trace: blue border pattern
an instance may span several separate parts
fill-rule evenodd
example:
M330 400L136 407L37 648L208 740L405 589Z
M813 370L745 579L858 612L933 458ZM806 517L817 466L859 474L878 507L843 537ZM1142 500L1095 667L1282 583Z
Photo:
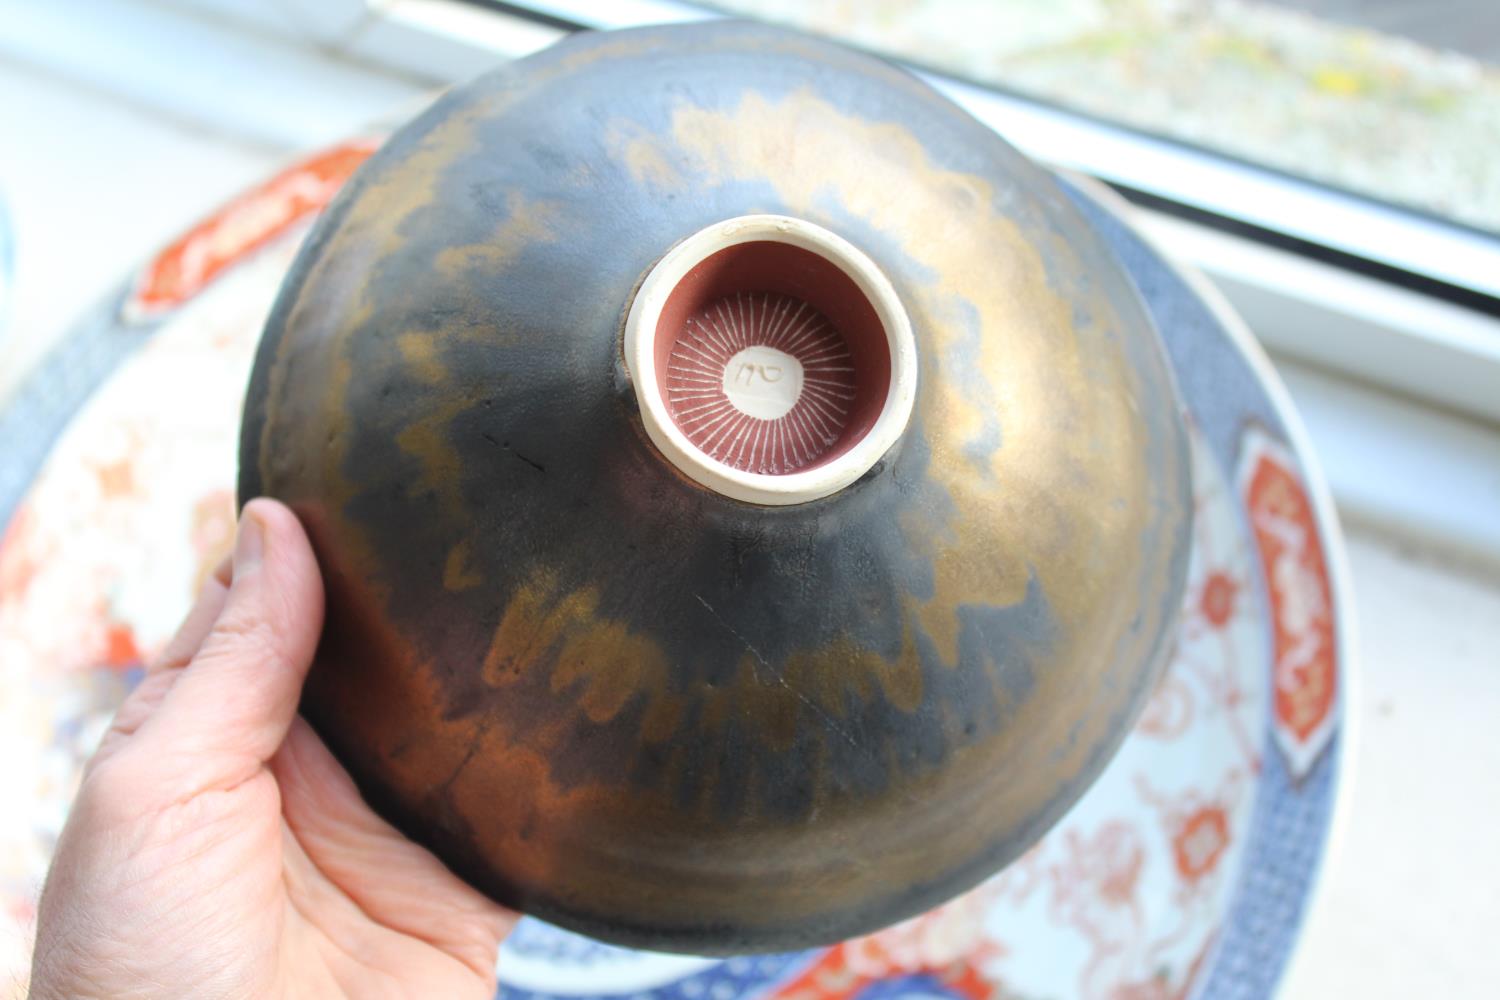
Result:
M131 326L121 318L121 308L131 286L127 283L126 290L115 294L89 311L68 336L45 356L0 410L0 538L60 434L91 395L126 358L146 342L160 325L158 319Z
M1249 838L1236 889L1213 958L1201 976L1195 995L1202 1000L1253 1000L1273 996L1296 943L1311 887L1324 853L1334 805L1341 750L1340 728L1303 779L1294 780L1266 719L1264 750ZM1246 361L1239 347L1194 289L1122 220L1080 192L1064 184L1078 206L1127 267L1160 330L1184 397L1231 484L1236 482L1242 442L1249 427L1258 423L1285 445L1287 432L1278 412L1257 379L1244 378ZM1349 669L1340 632L1337 664L1341 675ZM1321 539L1325 555L1332 553L1324 528ZM1265 580L1259 579L1257 589L1264 604Z
M15 240L11 226L3 191L0 191L0 344L5 336L13 298L14 276Z

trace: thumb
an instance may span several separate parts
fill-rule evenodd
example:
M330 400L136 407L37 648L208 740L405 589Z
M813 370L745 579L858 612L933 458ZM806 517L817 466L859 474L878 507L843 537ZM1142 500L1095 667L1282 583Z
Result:
M154 715L139 730L140 741L155 751L180 755L191 770L205 762L257 766L269 760L281 744L296 713L302 685L317 646L323 620L323 591L317 564L306 535L293 512L274 500L256 499L245 506L240 519L228 593L216 621Z

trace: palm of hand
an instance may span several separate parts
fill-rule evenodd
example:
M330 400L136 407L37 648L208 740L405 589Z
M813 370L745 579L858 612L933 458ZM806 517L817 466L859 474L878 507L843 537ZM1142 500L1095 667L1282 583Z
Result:
M32 987L34 997L491 996L495 952L516 918L455 879L437 860L375 816L311 729L294 714L301 683L321 624L321 586L302 531L286 509L259 501L246 511L262 527L259 547L241 537L232 585L217 577L149 676L125 704L88 769L41 901Z

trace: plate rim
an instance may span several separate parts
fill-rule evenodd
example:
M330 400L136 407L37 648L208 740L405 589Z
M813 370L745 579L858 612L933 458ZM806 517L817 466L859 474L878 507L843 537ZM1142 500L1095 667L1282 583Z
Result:
M1134 223L1140 211L1118 192L1096 179L1059 169L1055 173L1125 225L1172 275L1180 279L1207 309L1248 365L1285 431L1287 442L1301 467L1304 488L1312 503L1319 530L1324 542L1323 554L1333 596L1340 693L1335 705L1339 746L1329 818L1322 832L1321 850L1302 901L1297 930L1273 984L1272 995L1279 994L1305 960L1306 931L1315 913L1326 903L1331 873L1342 861L1338 846L1346 837L1355 792L1357 751L1360 741L1357 709L1364 697L1358 670L1358 641L1351 573L1342 525L1322 465L1295 403L1264 348L1224 295L1199 269L1171 255L1145 228ZM1206 968L1195 986L1205 981ZM1234 910L1233 900L1225 915Z

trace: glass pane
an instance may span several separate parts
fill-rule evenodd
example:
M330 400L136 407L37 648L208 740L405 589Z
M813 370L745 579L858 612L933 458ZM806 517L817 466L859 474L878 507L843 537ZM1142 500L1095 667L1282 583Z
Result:
M975 82L997 86L1494 232L1500 232L1500 0L938 0L716 0L715 7L809 30Z

